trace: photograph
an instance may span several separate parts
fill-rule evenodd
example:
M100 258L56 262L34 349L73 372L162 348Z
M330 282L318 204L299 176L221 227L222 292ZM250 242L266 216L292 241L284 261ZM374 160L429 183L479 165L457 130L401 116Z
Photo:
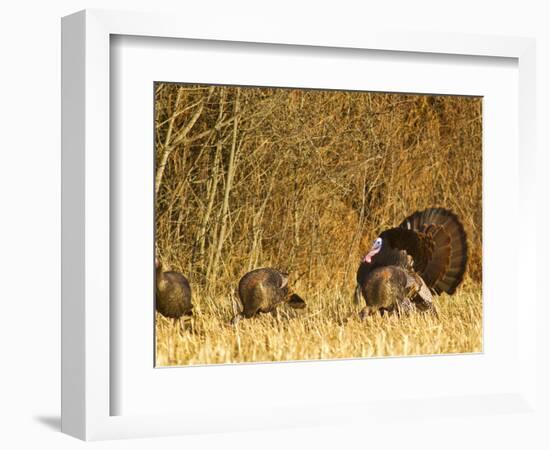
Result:
M218 85L156 81L154 85L154 172L150 181L154 186L155 243L151 258L155 330L142 330L155 340L155 367L483 353L482 248L482 97L282 87Z

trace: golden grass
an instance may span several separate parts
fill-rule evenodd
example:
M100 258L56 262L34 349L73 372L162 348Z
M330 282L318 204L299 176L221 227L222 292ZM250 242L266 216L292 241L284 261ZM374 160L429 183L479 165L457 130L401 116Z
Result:
M244 273L259 267L273 267L302 275L310 287L347 286L358 262L381 231L395 226L415 211L431 207L443 207L456 212L465 228L470 246L466 279L481 283L482 217L482 98L292 89L246 88L158 83L156 93L156 242L158 253L172 270L180 271L188 278L193 288L205 290L214 298L225 294L226 286L235 284Z
M233 314L231 297L211 299L194 295L195 315L190 321L178 323L164 318L157 313L156 328L157 366L192 365L276 361L442 354L482 352L482 298L480 285L469 283L452 296L443 295L436 299L440 318L418 313L407 317L387 316L373 316L362 322L358 319L359 306L354 305L351 300L351 293L313 291L307 296L308 308L302 311L296 311L286 307L281 307L279 319L267 314L249 320L243 319L235 328L228 323Z

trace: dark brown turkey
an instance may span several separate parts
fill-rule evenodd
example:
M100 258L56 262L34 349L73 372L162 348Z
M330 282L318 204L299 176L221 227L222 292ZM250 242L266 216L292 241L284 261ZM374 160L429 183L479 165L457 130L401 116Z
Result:
M306 304L302 298L296 294L292 292L288 286L288 274L271 268L260 268L247 273L241 279L238 286L238 294L242 307L242 311L235 316L232 321L234 325L239 321L241 317L250 318L260 313L274 312L279 305L286 303L290 306L297 309L305 308Z
M178 319L184 316L192 316L191 288L189 282L181 273L173 271L165 271L165 267L157 257L155 260L156 272L156 308L159 313L166 317L174 319Z
M453 294L463 279L467 261L467 243L465 231L457 216L451 211L441 208L430 208L423 211L417 212L408 217L397 227L383 231L375 241L369 251L362 260L357 273L356 303L360 302L362 295L367 305L360 313L361 319L376 312L388 312L407 313L415 309L436 312L431 294Z

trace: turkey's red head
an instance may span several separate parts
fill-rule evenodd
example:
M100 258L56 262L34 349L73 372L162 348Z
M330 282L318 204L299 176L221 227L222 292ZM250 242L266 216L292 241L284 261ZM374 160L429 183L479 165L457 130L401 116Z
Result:
M373 243L372 247L369 251L364 257L362 261L366 263L371 263L374 256L379 253L382 247L382 238L378 237Z

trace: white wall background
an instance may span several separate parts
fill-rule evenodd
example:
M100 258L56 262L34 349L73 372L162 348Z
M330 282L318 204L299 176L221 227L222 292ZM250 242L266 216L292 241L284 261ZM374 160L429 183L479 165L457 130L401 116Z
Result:
M213 14L225 15L230 22L235 15L268 16L283 29L290 27L306 27L312 21L326 23L326 28L385 26L390 29L436 31L450 31L537 37L538 73L539 225L539 271L542 288L545 275L543 256L549 248L545 224L548 217L549 174L550 74L550 16L544 1L519 0L510 2L469 0L449 2L423 0L333 1L302 2L281 0L268 2L248 1L88 0L60 0L52 2L21 0L3 4L0 13L0 131L0 187L2 210L0 225L0 298L4 306L0 319L1 364L0 387L0 447L8 449L41 447L62 449L82 448L85 444L59 433L60 287L60 17L83 8L91 8L174 11L181 16L182 26L198 17L206 19ZM446 418L428 423L405 422L400 430L394 427L373 431L340 428L291 430L237 434L93 443L94 448L145 448L164 446L194 448L278 448L282 446L330 448L366 447L372 433L385 434L388 447L444 447L449 449L467 446L499 448L547 448L534 430L550 423L533 423L522 429L515 425L518 417L471 417L451 422ZM548 350L540 347L543 392L548 403ZM510 230L510 246L523 234L532 230ZM549 342L549 332L542 328L541 337ZM539 314L549 309L544 304Z

